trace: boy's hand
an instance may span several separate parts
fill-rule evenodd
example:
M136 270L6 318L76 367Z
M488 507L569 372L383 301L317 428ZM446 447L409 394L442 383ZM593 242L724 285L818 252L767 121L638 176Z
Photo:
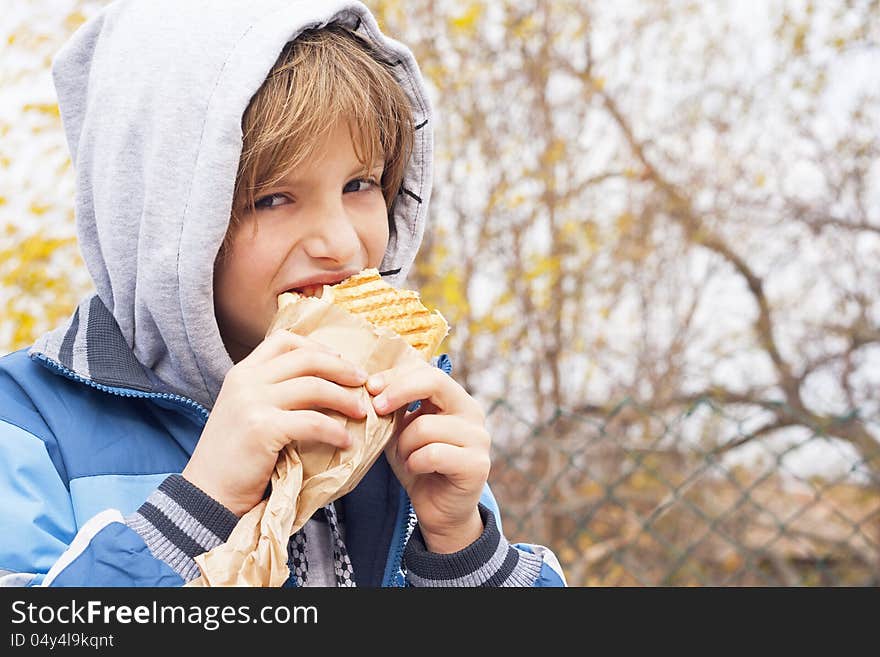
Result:
M332 409L357 420L366 417L368 398L361 388L368 375L332 350L311 339L282 330L274 332L227 373L216 402L196 447L182 474L186 479L241 517L262 500L281 449L292 440L321 442L346 448L351 440L343 425L315 409Z
M373 404L378 414L386 415L419 399L422 406L416 411L405 415L399 430L386 447L386 458L409 495L428 549L438 553L452 553L465 548L481 536L483 528L477 505L490 471L490 437L485 427L485 416L477 402L449 375L426 362L414 360L370 377L367 383L367 391L374 395Z

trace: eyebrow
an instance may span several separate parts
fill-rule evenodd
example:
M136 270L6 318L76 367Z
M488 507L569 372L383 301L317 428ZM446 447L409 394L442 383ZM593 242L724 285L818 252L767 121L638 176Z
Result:
M351 171L345 178L351 178L355 176L371 172L380 168L384 170L386 163L384 160L380 160L370 167L359 165ZM301 179L293 179L288 175L278 181L277 186L295 186L303 182Z
M349 174L349 177L365 172L369 173L380 168L384 169L385 165L386 164L384 160L379 160L371 166L360 166Z

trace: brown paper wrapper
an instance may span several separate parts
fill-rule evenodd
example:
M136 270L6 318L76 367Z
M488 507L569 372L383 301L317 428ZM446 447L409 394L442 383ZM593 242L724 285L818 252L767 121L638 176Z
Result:
M352 447L341 449L321 443L292 441L281 451L271 478L271 494L241 518L226 542L195 558L202 574L187 586L280 586L288 579L287 548L289 537L301 528L315 511L351 491L374 463L385 447L405 410L400 408L394 415L377 416L370 403L365 420L354 420L334 411L324 412L343 424L353 439ZM281 327L313 339L340 352L345 358L361 366L370 374L393 367L410 358L424 359L404 339L388 329L377 327L337 306L315 298L304 298L281 308L266 335ZM361 386L361 394L370 402L370 394Z

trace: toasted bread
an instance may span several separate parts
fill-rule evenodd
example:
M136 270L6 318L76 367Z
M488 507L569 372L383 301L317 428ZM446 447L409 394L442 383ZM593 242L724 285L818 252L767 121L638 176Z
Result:
M389 328L403 338L427 360L431 358L449 331L448 323L438 310L430 311L421 303L419 293L413 290L395 288L383 281L377 270L371 268L362 271L332 286L324 286L321 299L342 307L349 313L360 316L373 325ZM284 293L279 298L279 308L297 298L297 293Z

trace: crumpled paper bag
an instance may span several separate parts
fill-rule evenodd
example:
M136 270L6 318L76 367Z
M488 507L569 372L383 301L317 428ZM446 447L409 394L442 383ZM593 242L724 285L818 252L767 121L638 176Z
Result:
M355 420L331 410L323 411L343 424L354 440L350 447L343 449L321 443L292 441L281 451L271 478L271 494L241 518L226 542L194 558L202 573L187 586L281 586L289 577L287 545L289 537L301 528L315 511L351 491L374 463L385 447L406 409L402 408L392 415L377 416L370 402L367 416L364 420ZM361 366L370 374L393 367L405 359L423 357L401 337L389 329L377 327L337 306L317 298L306 297L280 308L266 335L281 327L313 339L340 352L345 358ZM369 401L370 395L362 385L361 394Z

